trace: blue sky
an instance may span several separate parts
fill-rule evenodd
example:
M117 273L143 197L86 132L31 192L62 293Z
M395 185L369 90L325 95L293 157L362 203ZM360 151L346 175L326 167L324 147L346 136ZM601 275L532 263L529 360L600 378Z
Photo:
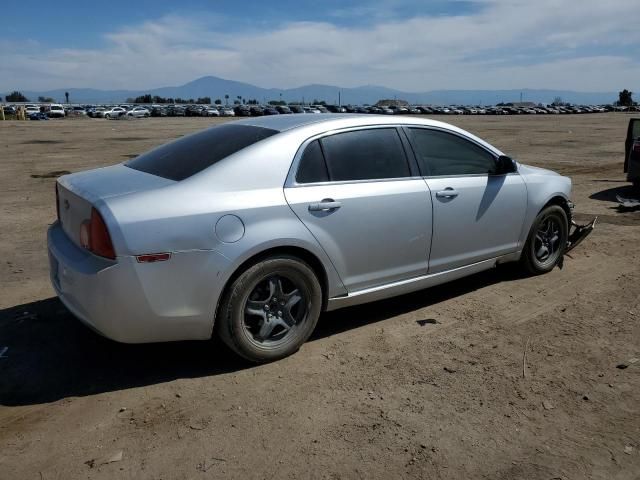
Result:
M9 18L27 18L29 27L26 32L23 23L14 24L4 23L5 34L38 40L51 46L64 47L98 47L104 44L101 34L169 15L202 16L215 18L215 28L230 32L239 29L263 28L288 22L305 21L322 21L344 26L359 26L372 25L382 18L386 20L398 20L410 18L416 15L457 15L477 10L479 6L478 2L461 0L438 0L419 2L400 0L357 2L348 2L337 0L310 1L220 0L182 0L178 1L158 0L111 0L103 2L58 0L54 1L27 1L9 0L3 11L10 12ZM51 28L54 23L61 28Z
M29 1L4 0L3 5L3 27L0 33L0 61L9 66L0 77L0 89L41 90L70 87L87 87L109 89L140 89L182 84L204 75L214 75L267 87L287 88L312 83L326 83L345 87L372 84L413 91L447 89L555 88L559 89L612 91L637 86L640 78L640 11L635 0L524 0L406 0L334 1L187 0L177 1L139 0L98 2L88 1Z

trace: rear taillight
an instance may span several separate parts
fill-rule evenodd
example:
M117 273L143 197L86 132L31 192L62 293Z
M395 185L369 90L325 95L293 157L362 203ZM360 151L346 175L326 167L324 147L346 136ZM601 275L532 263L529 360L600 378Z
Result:
M100 213L94 208L92 208L90 220L86 220L81 224L80 231L80 242L82 246L96 255L111 259L115 259L115 253L107 227Z
M634 153L639 153L640 155L640 139L636 139L634 143L632 149Z
M56 208L57 218L59 222L60 220L60 209L59 194L58 185L57 181L55 185L56 204Z

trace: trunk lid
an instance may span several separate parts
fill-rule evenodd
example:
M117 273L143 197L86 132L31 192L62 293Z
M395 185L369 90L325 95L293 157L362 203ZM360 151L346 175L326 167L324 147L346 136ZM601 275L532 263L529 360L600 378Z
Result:
M112 166L63 176L57 180L57 196L59 217L63 230L76 245L81 246L80 235L81 223L91 218L91 211L94 206L99 210L102 203L106 199L163 187L174 184L177 182L129 168L120 164Z

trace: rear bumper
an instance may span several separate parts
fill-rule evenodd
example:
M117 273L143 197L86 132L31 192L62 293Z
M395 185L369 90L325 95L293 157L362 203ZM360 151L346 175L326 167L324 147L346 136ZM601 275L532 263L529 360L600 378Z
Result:
M182 340L198 340L211 338L215 310L222 287L219 282L228 264L228 260L216 251L198 251L173 254L170 261L144 264L137 263L134 257L118 257L116 261L100 258L75 245L57 222L48 229L48 248L51 282L59 298L74 315L93 330L110 339L126 343L143 343Z

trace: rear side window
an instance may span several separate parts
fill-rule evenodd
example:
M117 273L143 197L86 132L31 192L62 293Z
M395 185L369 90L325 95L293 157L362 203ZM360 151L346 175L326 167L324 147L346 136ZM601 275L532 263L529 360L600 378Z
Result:
M133 169L176 181L180 181L198 173L230 155L279 132L278 131L266 128L244 125L227 124L199 132L179 139L156 148L129 161L125 165Z
M318 140L313 140L306 148L301 158L296 176L296 183L304 183L327 182L329 179L328 173L323 154Z
M496 167L495 157L490 153L472 142L456 135L436 130L409 128L411 140L422 174L432 176L445 176L483 174L490 174L495 173Z
M322 138L321 143L331 181L363 180L393 178L410 177L410 171L409 166L399 134L395 128L381 128L340 133Z

